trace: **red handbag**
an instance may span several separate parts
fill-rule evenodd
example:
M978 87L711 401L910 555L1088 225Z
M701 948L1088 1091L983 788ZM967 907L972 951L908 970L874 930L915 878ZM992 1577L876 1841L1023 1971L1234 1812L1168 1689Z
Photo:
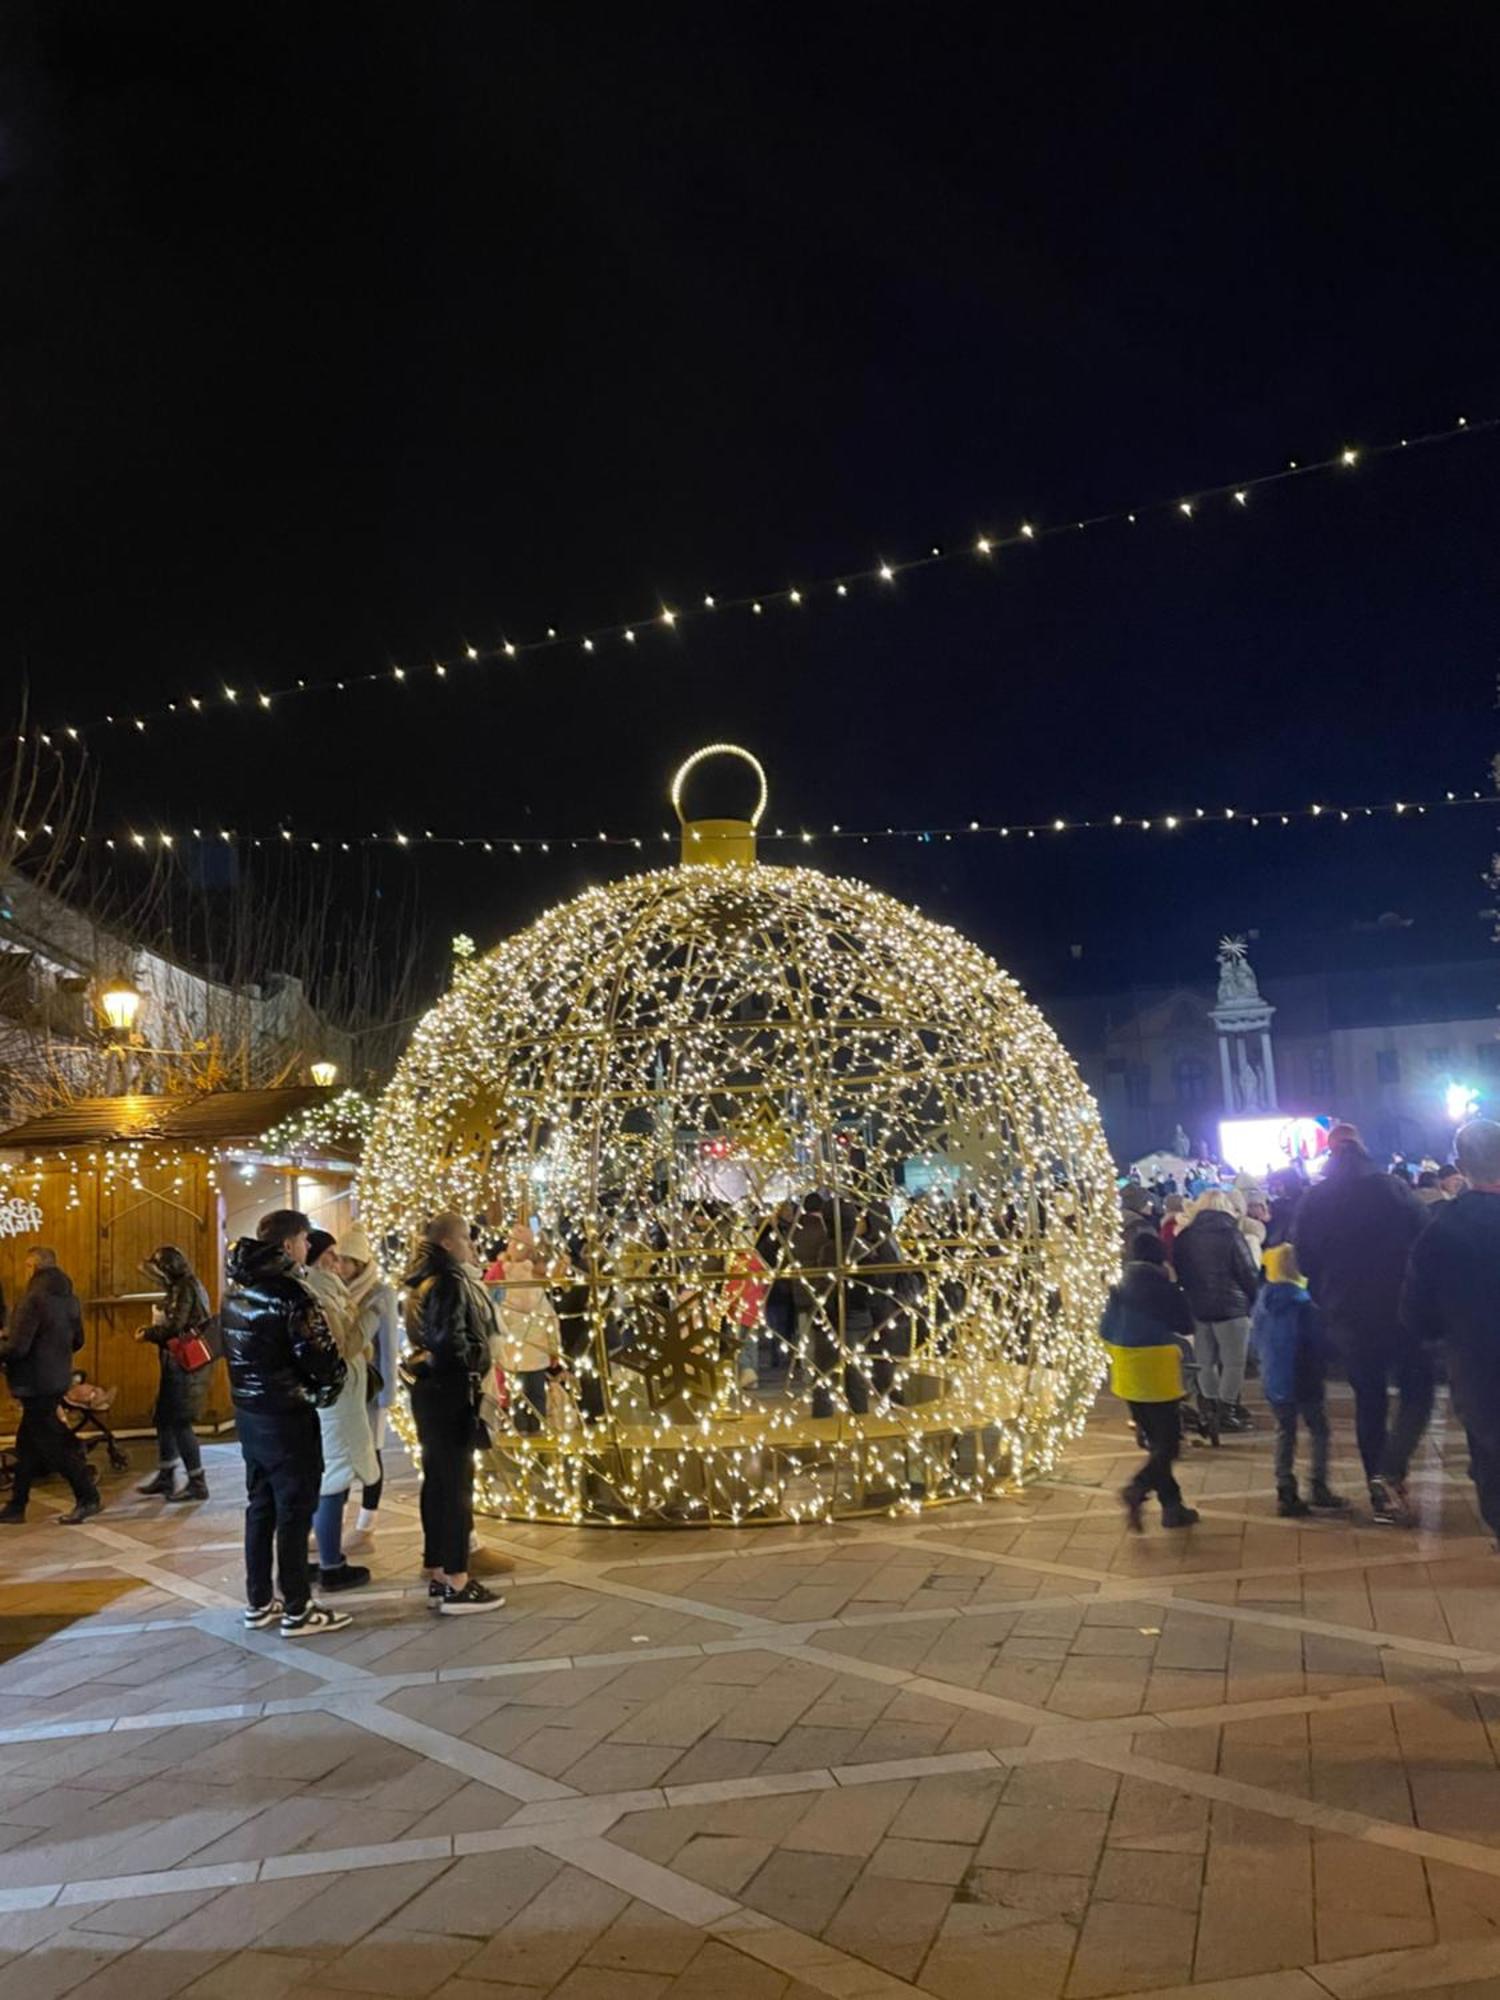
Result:
M207 1341L200 1332L191 1332L170 1338L165 1344L168 1354L185 1372L194 1373L211 1364L214 1355Z

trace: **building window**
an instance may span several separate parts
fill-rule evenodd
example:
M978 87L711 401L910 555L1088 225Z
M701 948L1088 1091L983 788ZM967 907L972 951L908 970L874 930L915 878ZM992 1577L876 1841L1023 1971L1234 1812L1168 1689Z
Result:
M1451 1059L1451 1050L1446 1046L1428 1048L1426 1052L1426 1059L1428 1067L1434 1071L1445 1070L1450 1067Z
M1325 1048L1314 1048L1308 1055L1308 1082L1310 1094L1316 1099L1330 1100L1334 1093L1333 1067L1329 1051Z
M1208 1063L1197 1057L1179 1057L1174 1065L1174 1084L1178 1104L1184 1108L1192 1108L1204 1105L1209 1100L1210 1086L1210 1071Z
M1127 1067L1125 1079L1127 1106L1132 1109L1147 1109L1151 1101L1151 1067L1144 1063L1134 1063Z
M1390 1049L1376 1051L1376 1080L1381 1084L1397 1084L1400 1080L1400 1062L1398 1050Z

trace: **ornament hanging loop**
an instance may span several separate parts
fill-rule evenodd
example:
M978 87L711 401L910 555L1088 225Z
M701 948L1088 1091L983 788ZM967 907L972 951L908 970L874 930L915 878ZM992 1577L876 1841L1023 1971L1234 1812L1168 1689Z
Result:
M752 753L740 746L728 743L714 743L697 750L680 766L671 783L670 798L682 829L682 860L684 864L720 866L751 866L756 860L755 830L767 805L768 787L764 768ZM749 819L688 819L682 806L686 781L699 764L711 757L728 755L742 760L754 772L758 786L758 799Z

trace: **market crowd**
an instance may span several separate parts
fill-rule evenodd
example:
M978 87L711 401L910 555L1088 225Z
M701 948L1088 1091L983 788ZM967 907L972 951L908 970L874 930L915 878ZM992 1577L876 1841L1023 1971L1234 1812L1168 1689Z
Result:
M1469 1469L1483 1521L1500 1538L1500 1124L1479 1118L1459 1129L1454 1163L1413 1176L1403 1161L1382 1169L1350 1124L1331 1128L1325 1164L1315 1180L1300 1165L1271 1176L1267 1184L1211 1185L1194 1194L1127 1184L1121 1193L1123 1274L1110 1293L1101 1324L1115 1393L1126 1402L1147 1458L1121 1494L1130 1527L1142 1528L1146 1500L1155 1494L1166 1527L1190 1527L1199 1516L1185 1504L1174 1470L1186 1430L1209 1445L1254 1427L1242 1397L1248 1367L1255 1364L1274 1423L1278 1513L1286 1517L1347 1514L1352 1503L1329 1485L1330 1433L1326 1388L1331 1369L1342 1371L1352 1392L1355 1436L1374 1522L1401 1529L1418 1524L1407 1473L1432 1414L1439 1375L1444 1374L1468 1442ZM1299 1440L1306 1436L1310 1464L1305 1493L1296 1474Z

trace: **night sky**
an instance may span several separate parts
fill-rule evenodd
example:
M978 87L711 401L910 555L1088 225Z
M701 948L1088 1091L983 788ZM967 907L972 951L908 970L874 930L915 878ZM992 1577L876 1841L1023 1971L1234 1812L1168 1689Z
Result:
M996 7L114 6L59 3L10 16L0 88L6 682L27 674L38 713L59 723L210 691L409 667L405 683L95 736L101 824L553 834L665 826L664 779L686 750L723 734L757 749L772 771L774 822L924 824L1423 796L1487 785L1499 654L1500 433L1291 483L1252 500L1063 538L766 614L726 613L623 644L424 676L433 657L818 578L1041 523L1188 496L1211 484L1500 413L1496 15L1470 6L1384 6L1342 33L1335 12ZM1086 970L1144 978L1209 962L1221 931L1257 926L1273 955L1327 962L1384 910L1405 914L1435 955L1484 951L1482 874L1500 813L1477 809L1398 824L810 851L963 925L1040 991ZM460 926L486 942L624 860L563 852L544 859L388 857L391 895L420 868L429 947ZM331 899L360 894L323 858Z

